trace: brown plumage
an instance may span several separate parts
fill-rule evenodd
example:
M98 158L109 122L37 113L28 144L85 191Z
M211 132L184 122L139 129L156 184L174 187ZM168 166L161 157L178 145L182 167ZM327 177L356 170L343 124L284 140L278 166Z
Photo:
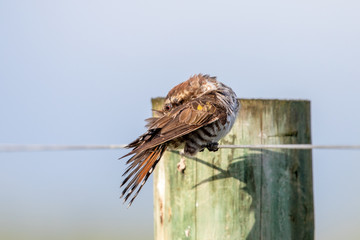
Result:
M156 112L158 116L147 119L147 125L148 131L127 146L133 150L121 158L133 155L127 162L128 166L123 176L127 175L121 186L127 184L123 189L121 197L125 196L124 203L132 195L129 205L130 206L154 169L167 147L178 147L184 145L184 155L194 155L205 148L211 151L217 151L217 142L229 132L235 120L238 111L240 107L235 94L230 88L217 81L215 77L200 74L193 76L188 80L174 87L168 94L165 100L163 110ZM137 187L138 188L135 194L132 196Z

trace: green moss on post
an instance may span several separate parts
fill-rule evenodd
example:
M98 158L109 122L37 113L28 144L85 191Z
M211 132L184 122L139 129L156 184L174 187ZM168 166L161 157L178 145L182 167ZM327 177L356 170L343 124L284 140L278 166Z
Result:
M167 151L154 172L154 206L155 240L163 240L192 239L196 240L247 239L314 239L313 193L312 184L312 150L295 150L281 149L262 150L240 149L221 149L216 153L205 150L194 158L186 158L186 169L184 173L177 171L177 165L181 156L176 152ZM311 144L310 115L310 101L270 100L252 100L242 99L240 113L232 130L219 144ZM163 98L152 99L153 109L161 109Z

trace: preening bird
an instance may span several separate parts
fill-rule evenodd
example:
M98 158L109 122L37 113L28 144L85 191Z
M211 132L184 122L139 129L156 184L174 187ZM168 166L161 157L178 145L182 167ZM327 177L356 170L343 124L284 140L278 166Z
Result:
M162 111L155 111L157 116L146 119L148 131L125 147L133 149L121 158L133 155L126 163L128 167L122 176L126 176L120 187L124 187L121 197L125 196L124 203L132 196L128 206L130 206L151 174L167 148L183 148L183 154L192 156L206 148L210 151L218 151L218 141L229 132L234 122L240 107L235 94L230 88L208 75L197 74L191 77L186 81L176 86L170 90L166 97Z

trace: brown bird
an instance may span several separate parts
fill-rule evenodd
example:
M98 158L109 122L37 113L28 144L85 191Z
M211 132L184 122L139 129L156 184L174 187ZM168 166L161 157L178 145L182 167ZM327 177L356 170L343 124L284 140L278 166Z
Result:
M240 107L235 94L232 89L217 81L215 77L200 74L192 76L190 79L172 88L166 97L162 111L155 111L158 116L147 119L147 132L125 147L129 148L133 148L131 152L122 157L133 155L127 162L128 166L123 176L127 175L121 186L128 185L123 189L121 197L125 196L124 202L126 202L138 186L137 192L132 196L128 206L130 206L143 186L168 147L175 148L183 146L185 155L195 155L197 152L202 151L206 148L210 151L218 151L218 141L229 132L234 122Z

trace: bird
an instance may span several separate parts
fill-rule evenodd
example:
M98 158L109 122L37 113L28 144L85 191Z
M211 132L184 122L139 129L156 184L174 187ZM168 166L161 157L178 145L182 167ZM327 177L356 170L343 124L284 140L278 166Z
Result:
M162 110L154 110L154 117L146 119L146 123L147 131L125 147L133 149L119 159L131 156L133 156L126 161L127 167L122 176L125 177L120 187L123 188L121 198L124 198L124 203L129 200L128 208L133 202L160 160L166 149L175 149L180 148L185 156L193 156L205 149L216 152L218 149L218 141L226 135L230 130L234 123L240 108L240 104L233 90L210 75L196 74L171 89L166 96Z

